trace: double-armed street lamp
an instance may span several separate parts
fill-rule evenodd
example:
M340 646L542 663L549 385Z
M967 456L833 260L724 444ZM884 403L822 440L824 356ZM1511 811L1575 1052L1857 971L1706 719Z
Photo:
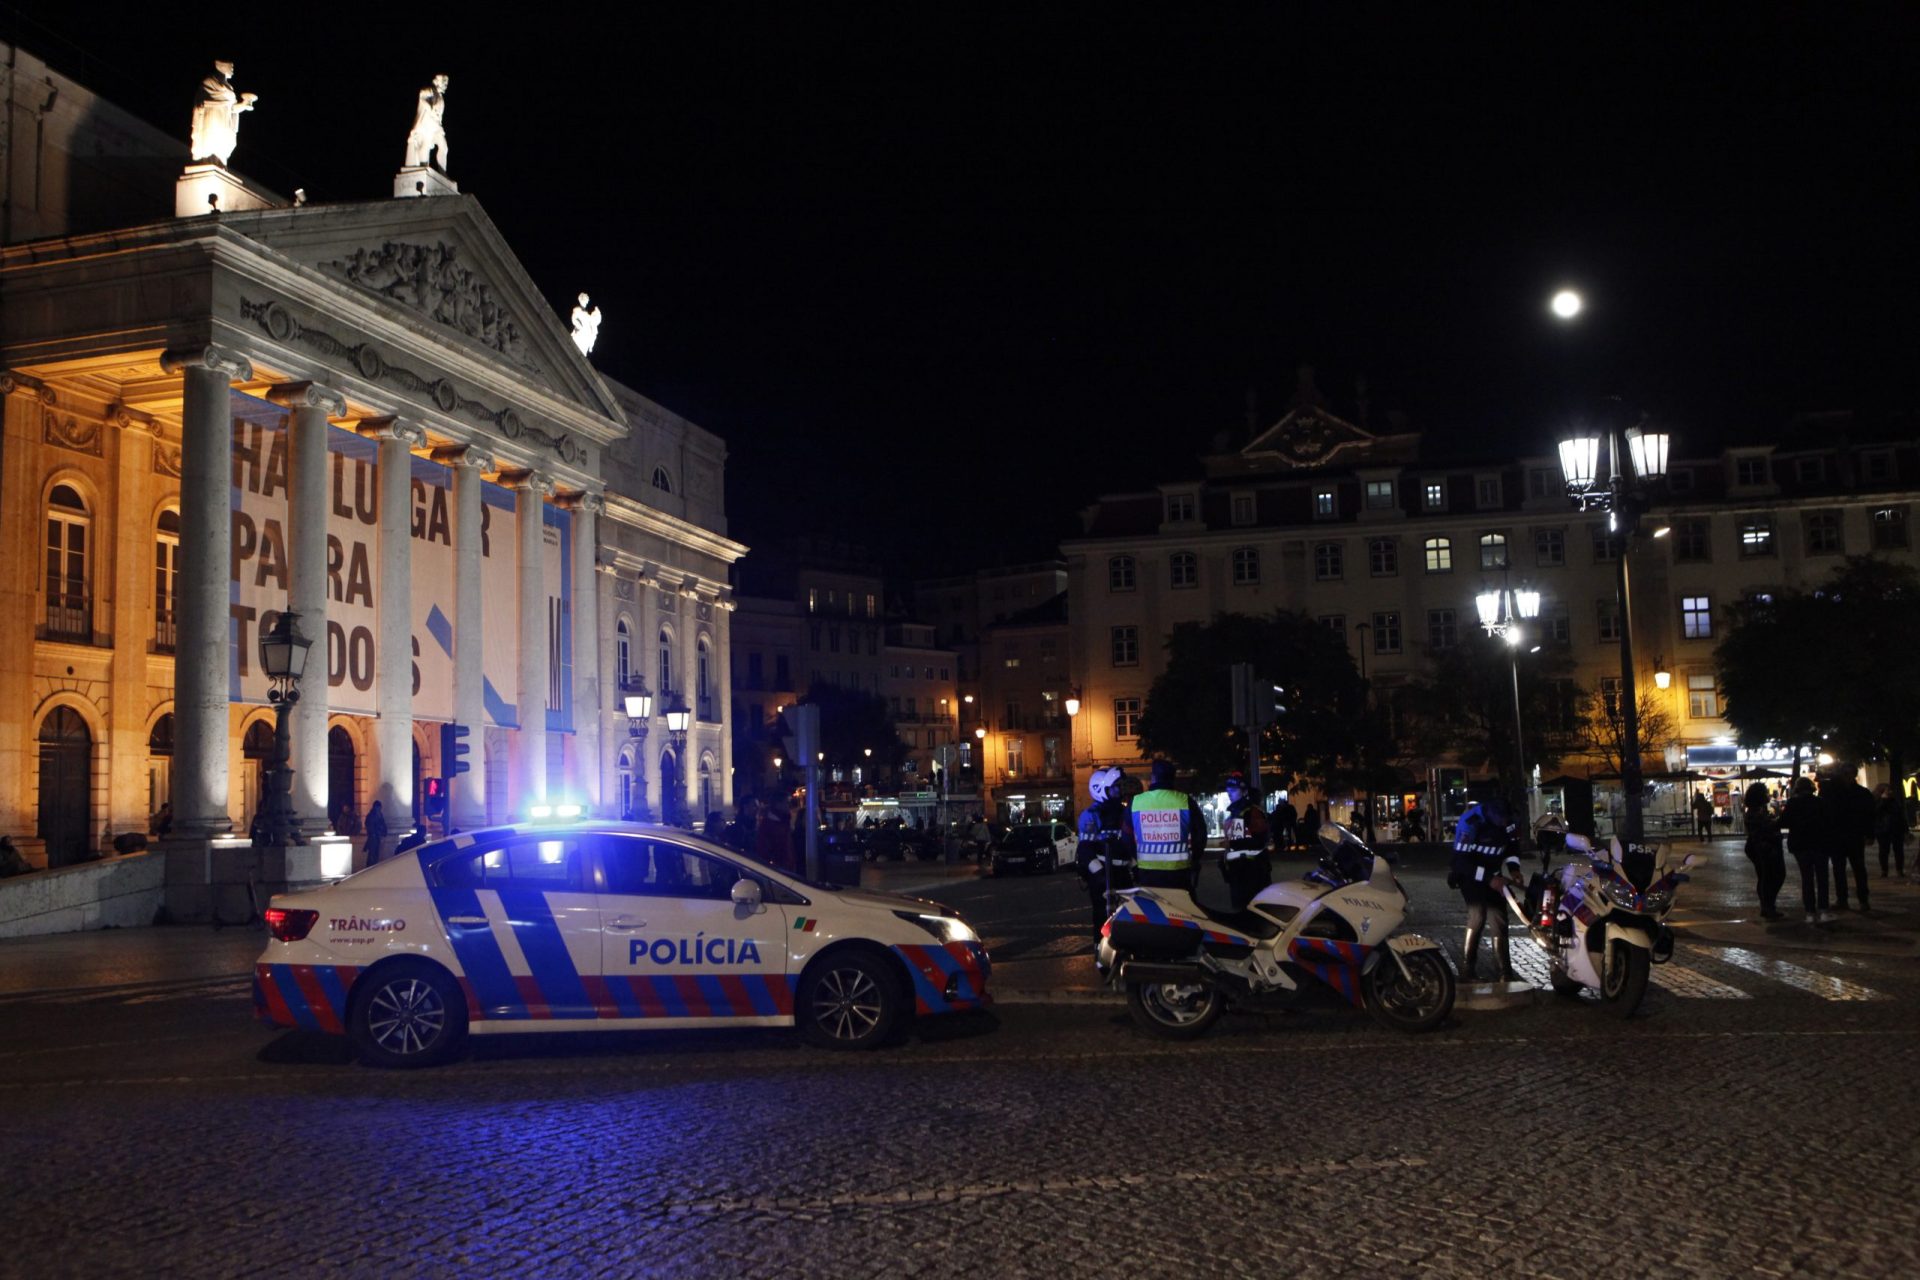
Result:
M634 741L634 784L635 792L632 817L641 821L648 820L645 791L645 740L649 730L653 707L653 696L647 688L644 678L639 678L635 691L624 696L625 711L629 721L630 738Z
M691 717L691 712L681 692L675 690L664 710L670 742L673 749L676 763L676 781L681 793L673 796L663 795L662 815L664 821L671 821L675 811L685 809L684 781L687 766L685 756L685 751Z
M1523 819L1530 821L1530 808L1525 759L1522 716L1517 664L1519 647L1525 640L1524 623L1538 617L1541 599L1539 591L1503 585L1500 589L1480 592L1475 599L1479 621L1488 634L1503 639L1508 645L1513 703L1517 783Z
M264 829L265 843L274 846L305 842L294 821L291 806L290 711L300 697L299 686L311 642L297 628L298 615L290 611L279 613L259 639L260 664L269 681L268 701L275 711L274 746L265 801Z

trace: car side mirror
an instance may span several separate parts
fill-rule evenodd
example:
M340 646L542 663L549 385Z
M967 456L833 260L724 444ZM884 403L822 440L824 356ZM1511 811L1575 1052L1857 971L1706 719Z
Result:
M748 876L742 876L733 883L730 896L735 905L757 910L762 904L762 890L758 881Z

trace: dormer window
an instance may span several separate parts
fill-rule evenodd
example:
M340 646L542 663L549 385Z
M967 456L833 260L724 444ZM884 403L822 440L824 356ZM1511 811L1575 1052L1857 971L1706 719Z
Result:
M1314 490L1312 501L1314 519L1332 519L1338 516L1337 492L1329 487Z
M1166 501L1166 521L1171 522L1184 522L1194 520L1196 507L1194 494L1189 493L1167 494Z
M1825 459L1820 457L1804 457L1795 460L1795 481L1803 484L1816 484L1825 481Z
M1862 474L1868 482L1886 482L1895 479L1894 461L1892 454L1884 450L1875 450L1864 454L1862 458Z
M1763 456L1741 456L1735 458L1735 483L1740 486L1753 487L1766 485L1769 481L1768 468L1768 460Z
M1430 512L1437 512L1446 510L1446 485L1439 481L1428 481L1423 486L1423 510Z
M1257 519L1257 506L1255 496L1249 493L1232 494L1231 503L1231 520L1233 525L1242 527L1254 525Z
M1365 486L1365 503L1369 510L1390 510L1395 506L1394 483L1389 480L1385 481L1368 481Z
M1477 506L1482 509L1497 509L1503 505L1503 497L1501 477L1497 474L1476 476L1475 489Z

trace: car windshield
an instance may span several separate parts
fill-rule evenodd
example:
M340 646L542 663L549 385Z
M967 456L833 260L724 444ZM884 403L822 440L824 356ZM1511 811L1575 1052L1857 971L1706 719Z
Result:
M1043 826L1024 826L1011 829L1006 839L1006 844L1024 847L1036 847L1050 842L1050 829Z

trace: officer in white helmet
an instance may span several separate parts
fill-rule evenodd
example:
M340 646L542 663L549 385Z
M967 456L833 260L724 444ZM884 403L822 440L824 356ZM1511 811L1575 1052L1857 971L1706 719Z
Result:
M1079 814L1076 864L1088 892L1093 922L1097 929L1111 915L1113 892L1133 885L1135 854L1128 809L1123 794L1126 775L1117 767L1096 768L1089 781L1091 803Z

